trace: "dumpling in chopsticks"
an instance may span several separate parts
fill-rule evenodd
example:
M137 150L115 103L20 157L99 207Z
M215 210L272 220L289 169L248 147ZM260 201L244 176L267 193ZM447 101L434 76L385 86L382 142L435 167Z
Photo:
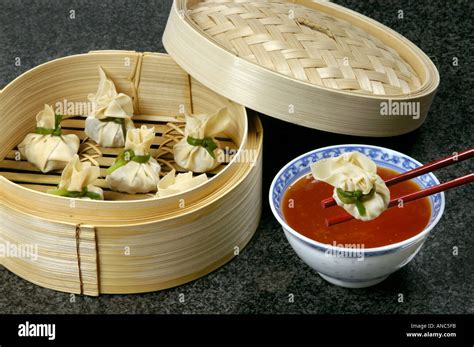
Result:
M206 174L202 174L198 176L194 177L192 172L182 173L176 175L176 171L172 169L167 175L162 178L158 184L158 188L157 197L163 197L172 195L184 192L192 189L209 180Z
M133 112L133 103L131 97L122 93L117 93L116 88L112 80L109 79L101 67L99 67L100 80L98 89L96 94L90 94L88 98L94 105L92 114L87 117L85 124L85 132L87 136L103 147L123 147L127 130L135 128L132 120Z
M61 179L57 189L47 191L50 194L67 197L75 198L99 200L103 200L104 198L102 189L94 185L94 183L100 175L100 168L96 166L92 166L90 162L81 162L78 155L76 154L62 172Z
M357 219L365 221L371 220L378 217L388 206L390 199L390 192L385 183L377 173L377 166L370 158L358 152L349 152L334 158L323 159L311 165L312 174L314 178L320 181L328 183L334 187L334 191L333 196L339 206L343 207L347 212Z
M125 149L116 159L113 165L107 171L108 174L106 179L111 189L118 191L132 194L153 192L157 190L161 168L158 162L150 156L149 151L155 135L154 128L149 128L142 126L141 128L129 130L126 138Z
M231 120L229 116L227 108L223 108L212 114L197 114L193 115L185 114L186 124L184 133L184 138L175 145L173 150L175 162L184 169L199 173L207 172L217 167L220 163L218 159L222 153L219 142L214 138L223 133L229 126Z
M27 160L33 164L44 173L66 167L72 156L77 153L80 145L80 140L75 134L62 135L61 126L62 115L56 115L51 106L45 105L43 110L38 113L36 117L37 127L34 133L28 134L18 146L19 151Z

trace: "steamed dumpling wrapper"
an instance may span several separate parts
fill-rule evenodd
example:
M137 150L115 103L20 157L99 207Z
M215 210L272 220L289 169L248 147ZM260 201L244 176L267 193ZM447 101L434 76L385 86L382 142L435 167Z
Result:
M125 149L116 159L113 165L107 171L108 174L106 179L111 189L131 194L142 193L146 193L157 190L157 186L161 167L157 161L148 154L155 135L154 128L149 128L142 126L141 128L129 130L126 138Z
M223 133L229 126L231 121L227 108L222 108L213 114L197 114L193 115L185 114L186 123L184 138L174 146L174 161L181 167L187 170L200 173L210 171L217 167L220 163L218 159L223 157L223 151L220 147L220 143L214 138Z
M100 187L96 187L94 183L100 175L100 168L96 166L92 166L91 162L81 162L78 155L76 154L62 172L61 179L57 189L48 191L49 194L57 195L66 197L86 199L104 200L103 191Z
M125 135L127 130L135 128L132 119L133 113L133 104L132 100L128 95L121 93L117 93L115 85L107 76L101 67L99 67L100 80L98 89L95 95L91 93L88 98L94 105L94 109L93 114L88 116L85 123L85 132L87 136L103 147L123 147L125 142Z
M162 178L158 184L158 190L157 197L163 197L172 195L184 192L192 189L209 180L206 174L202 174L193 178L193 172L181 173L177 175L175 170L171 170L167 175Z
M390 192L385 183L377 173L377 167L375 163L366 156L358 152L350 152L334 158L323 159L311 165L312 174L314 178L320 181L328 183L334 187L334 191L333 196L339 206L343 207L347 212L357 219L365 221L371 220L379 216L388 206L390 199Z
M33 164L44 173L54 170L63 169L68 163L73 155L77 153L79 148L80 142L79 138L75 134L62 135L60 123L62 118L60 115L56 115L53 109L50 105L45 105L43 110L38 113L36 117L37 127L34 133L29 133L18 146L19 151L27 160Z

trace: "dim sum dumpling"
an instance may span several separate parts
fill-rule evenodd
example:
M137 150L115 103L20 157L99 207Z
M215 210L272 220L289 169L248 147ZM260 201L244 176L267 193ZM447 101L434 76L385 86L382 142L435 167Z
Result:
M193 172L181 173L177 175L175 170L171 170L167 175L162 178L158 184L158 190L157 197L163 197L172 195L184 192L192 189L209 180L206 174L202 174L193 178Z
M50 105L45 105L43 110L36 115L37 127L35 133L29 133L18 146L19 151L27 160L33 164L44 173L54 170L63 169L68 163L73 155L77 153L80 145L80 140L75 134L62 135L60 123L61 119L61 115L56 115L53 109Z
M61 179L58 188L59 189L47 191L50 194L74 198L101 200L104 200L103 191L101 188L94 185L94 183L100 175L100 168L96 166L92 166L90 162L81 162L78 155L76 154L62 172Z
M184 138L175 145L173 150L175 162L181 167L187 170L200 173L210 171L217 167L220 163L218 159L222 156L222 150L219 142L214 138L224 132L229 126L231 120L228 113L228 109L224 107L213 114L197 114L193 115L185 114L186 123Z
M350 152L334 158L323 159L311 165L312 174L314 178L320 181L328 183L334 187L334 191L333 196L339 206L343 207L347 212L357 219L365 221L371 220L379 216L388 206L390 199L390 192L385 183L377 173L377 168L375 163L368 157L358 152Z
M131 194L142 193L146 193L157 190L157 186L161 167L157 161L149 155L149 150L154 138L155 133L154 128L149 128L142 126L141 128L128 130L125 145L125 149L116 159L114 163L108 170L106 179L111 189Z
M93 114L88 116L85 123L85 132L87 136L103 147L123 147L125 142L125 135L127 130L135 128L132 120L133 112L133 104L132 100L128 95L121 93L117 93L116 88L112 80L109 79L101 67L99 67L100 80L98 89L96 94L90 94L88 98L94 104L94 108Z

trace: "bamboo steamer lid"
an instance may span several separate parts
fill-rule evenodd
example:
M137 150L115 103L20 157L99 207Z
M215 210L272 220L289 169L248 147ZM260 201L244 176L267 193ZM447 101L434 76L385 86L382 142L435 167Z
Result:
M353 135L378 137L399 135L416 129L424 122L439 83L439 74L431 60L416 46L398 33L375 21L338 5L327 2L300 0L175 0L163 38L164 47L180 66L203 84L230 99L262 113L296 124L331 132Z

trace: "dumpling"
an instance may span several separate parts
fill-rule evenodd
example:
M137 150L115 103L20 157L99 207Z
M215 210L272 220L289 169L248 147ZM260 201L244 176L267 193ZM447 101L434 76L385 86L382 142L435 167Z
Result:
M92 166L90 162L81 162L78 155L76 154L62 172L61 179L57 189L48 191L49 194L57 195L66 197L99 200L104 200L103 190L93 184L98 178L100 175L100 168L96 166Z
M158 184L158 188L157 197L163 197L172 195L184 192L192 189L209 180L206 174L202 174L193 178L193 172L181 173L177 175L175 170L171 170L167 175L162 178Z
M50 105L45 105L43 110L36 115L37 127L35 133L29 133L18 146L19 151L27 160L33 164L44 173L54 170L63 169L68 163L73 155L77 154L80 144L79 138L75 134L62 135L60 123L62 119L61 115L56 115L53 109Z
M328 183L334 187L334 191L333 196L339 206L343 207L347 212L357 219L365 221L371 220L379 216L388 206L390 199L390 192L385 183L377 173L377 166L370 158L358 152L350 152L334 158L323 159L311 165L312 174L314 178L320 181Z
M173 150L175 162L181 167L187 170L200 173L212 170L220 164L219 158L223 157L223 151L220 147L219 143L215 138L230 126L230 119L227 108L222 108L212 115L204 114L189 115L187 112L185 115L186 122L184 138L175 145Z
M129 130L126 138L125 149L116 159L113 165L107 171L108 174L106 179L111 189L121 192L132 194L139 193L146 193L156 191L160 173L161 167L157 161L149 155L149 151L155 135L154 128L147 128L144 124L141 128Z
M127 130L135 128L132 119L133 113L133 103L131 97L122 93L117 93L114 83L107 76L101 67L99 67L100 81L96 94L90 94L88 98L93 104L93 114L88 116L85 123L85 132L87 136L103 147L123 147L125 142L125 137Z

